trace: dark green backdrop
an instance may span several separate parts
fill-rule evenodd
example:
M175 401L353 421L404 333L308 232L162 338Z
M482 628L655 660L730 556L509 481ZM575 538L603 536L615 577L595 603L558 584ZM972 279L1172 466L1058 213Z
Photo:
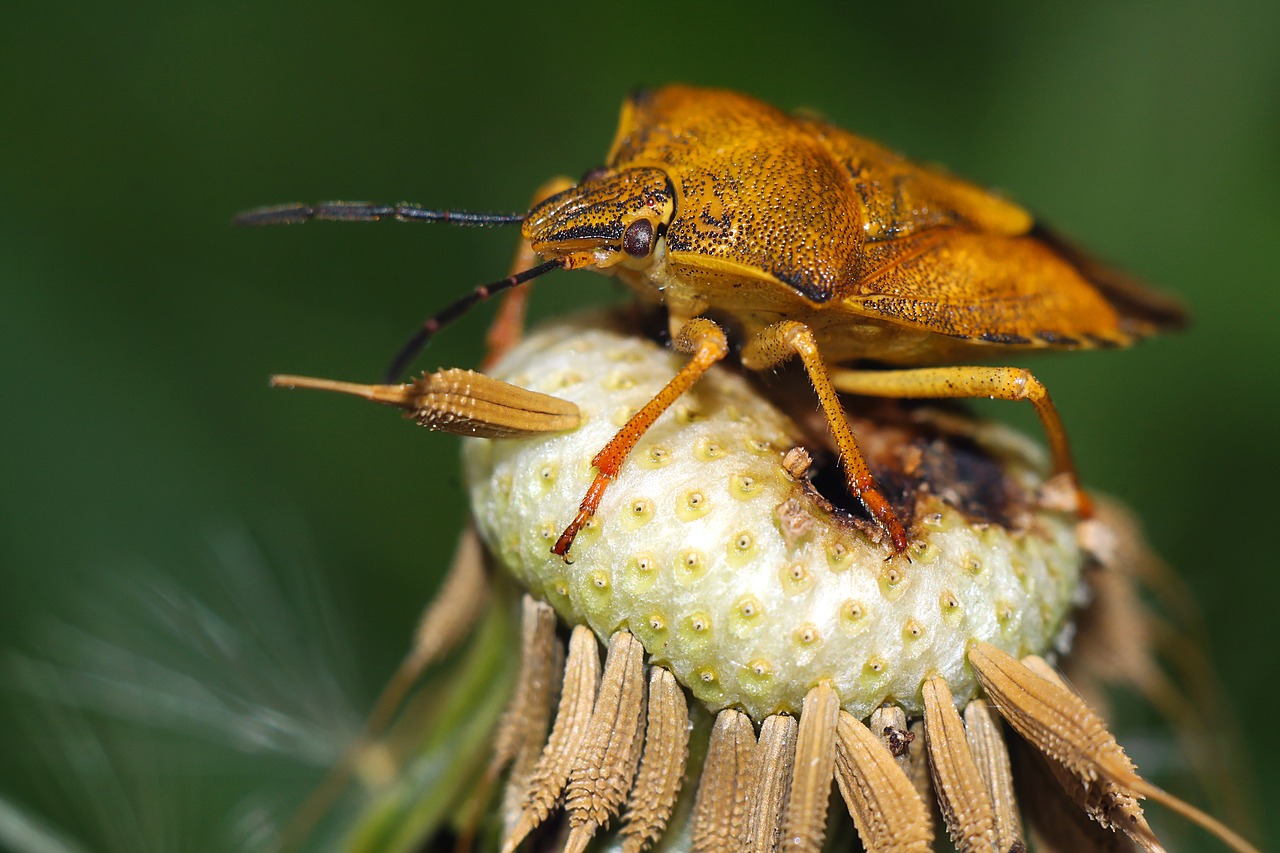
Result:
M634 84L683 81L742 89L786 108L813 107L840 124L1009 192L1085 244L1187 300L1196 321L1192 331L1127 350L1033 361L1065 415L1087 483L1125 499L1142 515L1158 548L1182 571L1209 620L1218 672L1242 720L1262 803L1280 802L1280 740L1269 718L1278 693L1275 632L1280 573L1275 548L1280 287L1280 7L1265 0L1227 4L1144 2L1053 4L851 3L720 4L186 3L125 1L0 12L0 388L0 645L37 652L50 617L79 619L104 577L145 570L207 585L209 543L228 530L247 530L277 553L312 553L354 659L345 682L355 708L364 706L393 665L465 517L453 439L411 429L392 413L337 398L268 390L265 377L277 370L360 379L373 377L421 316L473 284L504 274L512 234L390 224L237 231L227 221L236 209L277 201L359 198L502 210L519 209L542 179L596 165L610 140L620 98ZM43 777L32 728L8 723L0 734L0 790L96 844L80 795ZM168 816L185 847L219 844L206 834L242 781L228 760L206 796L198 773L182 782L184 816ZM538 289L536 312L544 315L610 297L615 285L600 277L559 274ZM421 366L474 365L488 313L480 310L434 344ZM6 721L32 710L23 693L2 693ZM1033 423L1009 405L985 409Z

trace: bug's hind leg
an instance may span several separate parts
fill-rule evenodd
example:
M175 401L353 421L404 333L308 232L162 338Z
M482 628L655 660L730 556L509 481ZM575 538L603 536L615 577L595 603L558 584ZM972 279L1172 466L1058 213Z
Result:
M482 369L487 369L520 341L522 337L527 306L532 285L527 284L506 292L486 335L486 356L482 364ZM549 180L536 190L529 205L529 211L546 199L573 186L575 181L563 175ZM540 261L528 242L521 240L509 269L510 276L533 267Z
M743 365L749 369L760 370L779 364L794 355L800 356L824 411L830 429L840 451L848 487L891 538L894 550L900 553L906 550L908 543L906 531L878 486L861 451L835 388L832 384L811 329L798 321L783 321L765 328L749 341L742 354Z
M876 371L842 369L832 372L832 382L840 391L863 395L906 398L989 398L1007 400L1027 400L1033 405L1048 438L1054 473L1067 475L1075 489L1078 513L1083 517L1092 517L1092 504L1080 485L1061 419L1044 386L1032 373L1020 367L951 366L898 370Z
M553 553L565 558L576 536L595 513L606 488L616 476L626 458L644 434L667 408L686 391L713 365L728 354L727 340L722 329L713 321L703 318L693 318L683 324L674 341L676 350L693 353L693 357L662 390L634 415L627 422L615 436L591 461L597 473L581 503L577 514L552 548Z

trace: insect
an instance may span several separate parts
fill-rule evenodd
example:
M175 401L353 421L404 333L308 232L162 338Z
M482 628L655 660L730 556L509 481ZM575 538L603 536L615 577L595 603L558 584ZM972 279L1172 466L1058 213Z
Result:
M466 225L520 225L523 241L512 276L478 289L427 320L392 363L391 379L399 375L435 332L476 303L555 269L591 269L618 277L643 298L665 305L673 344L692 357L667 385L633 416L593 460L597 476L552 551L566 559L576 535L593 516L606 489L647 428L714 364L730 355L730 327L744 367L764 371L799 356L841 454L846 483L900 554L910 544L907 531L877 483L844 413L838 393L907 398L996 398L1031 402L1047 434L1054 470L1071 480L1082 516L1091 512L1080 488L1063 424L1043 385L1025 368L967 365L972 360L1002 360L1035 350L1119 347L1186 322L1180 306L1074 248L1007 199L814 118L792 116L742 94L674 85L630 94L604 165L587 171L578 182L558 178L541 188L527 214L486 214L345 202L265 208L240 215L243 224L280 224L314 219L442 221ZM518 340L524 291L510 294L489 337L498 351Z

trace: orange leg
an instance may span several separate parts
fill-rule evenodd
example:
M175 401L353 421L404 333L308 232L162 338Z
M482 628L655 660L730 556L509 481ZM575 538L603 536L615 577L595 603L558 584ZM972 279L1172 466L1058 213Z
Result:
M662 390L632 417L592 461L597 473L580 505L578 513L551 550L568 561L567 553L576 536L595 513L606 488L616 476L626 458L646 431L677 398L690 388L713 365L728 354L727 340L722 329L712 321L704 318L693 318L684 323L674 340L676 349L683 352L693 352L693 357Z
M796 354L800 356L825 413L829 426L840 452L849 489L857 497L890 537L895 551L900 553L906 550L908 543L906 531L877 485L861 451L822 359L811 329L797 321L783 321L765 328L749 342L743 352L742 363L749 369L762 370L778 364Z
M507 291L500 304L494 320L490 326L486 338L487 352L481 366L482 371L487 369L520 341L522 336L527 305L532 284L526 284ZM530 210L546 199L573 186L575 181L562 176L551 179L538 188L529 205ZM532 250L529 244L522 239L509 269L509 275L531 268L539 262L539 258Z
M907 398L987 398L1009 400L1027 400L1032 403L1048 438L1054 472L1069 475L1077 493L1079 514L1083 517L1092 517L1092 503L1080 487L1065 431L1059 415L1042 383L1025 369L1009 367L954 366L885 371L836 370L832 375L833 384L841 391L864 395Z

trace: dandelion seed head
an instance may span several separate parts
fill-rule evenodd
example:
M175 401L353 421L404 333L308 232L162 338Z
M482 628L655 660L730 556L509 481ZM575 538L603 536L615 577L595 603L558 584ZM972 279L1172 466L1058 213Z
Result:
M644 625L660 609L668 625L725 625L729 630L642 632L641 639L708 708L740 707L758 721L778 709L798 712L808 689L821 678L831 678L845 709L861 719L892 696L913 716L922 712L920 686L929 673L943 674L959 703L977 695L978 685L962 656L972 642L987 641L1015 655L1047 652L1066 628L1085 560L1070 514L1042 510L1021 523L974 519L965 505L922 491L915 512L917 542L905 555L894 556L812 488L785 473L782 456L803 441L798 425L759 396L744 378L726 370L713 370L652 428L603 497L593 534L574 543L571 566L549 551L548 519L570 520L594 473L587 461L614 435L616 418L594 416L574 432L517 440L467 442L463 451L473 510L482 537L502 556L501 565L534 594L546 598L569 623L589 625L603 641L618 624ZM645 340L582 321L571 321L533 334L492 371L497 378L511 378L517 370L531 390L557 394L589 412L635 412L670 379L685 359ZM626 360L628 381L565 386L559 379L602 351ZM1019 439L1008 439L1007 486L1031 501L1041 479ZM772 661L770 677L764 686L751 661ZM889 661L869 680L862 661ZM610 577L609 596L599 595L600 571ZM998 449L1004 433L993 429L984 440ZM917 465L931 450L913 447ZM560 472L551 482L542 473L551 465ZM717 672L713 690L704 675ZM720 417L731 410L751 417Z

